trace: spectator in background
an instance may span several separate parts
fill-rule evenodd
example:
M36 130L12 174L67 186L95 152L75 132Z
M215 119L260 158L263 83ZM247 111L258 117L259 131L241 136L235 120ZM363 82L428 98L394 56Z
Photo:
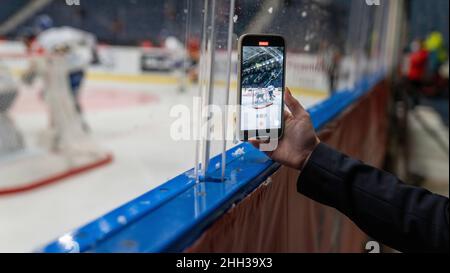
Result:
M444 38L440 32L434 31L428 35L424 45L428 53L428 58L426 74L426 84L421 93L424 95L424 103L434 108L435 110L440 116L444 124L448 126L449 122L448 111L448 73L442 73L443 69L448 63L448 55L444 43Z
M439 71L442 65L446 62L447 58L447 54L446 50L444 46L444 38L440 32L435 31L430 33L426 40L424 44L425 48L428 52L428 70L429 76L433 79L439 75Z
M411 47L411 52L409 56L409 66L407 74L407 78L409 83L410 89L410 94L412 98L414 106L419 104L419 94L423 85L427 69L428 53L425 49L422 40L417 39L412 42Z

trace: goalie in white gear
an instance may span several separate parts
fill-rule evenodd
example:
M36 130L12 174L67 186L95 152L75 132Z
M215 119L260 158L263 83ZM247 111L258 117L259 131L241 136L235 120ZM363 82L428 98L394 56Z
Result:
M37 36L29 46L31 53L50 54L56 54L64 56L65 61L68 71L68 78L70 85L70 89L77 112L82 115L82 108L80 102L80 89L85 76L85 72L89 65L95 61L97 40L94 35L90 33L81 30L66 26L60 27L53 27L52 19L45 15L41 15L36 20L35 25L35 29ZM83 127L87 130L87 125L83 122ZM32 64L31 70L37 66Z

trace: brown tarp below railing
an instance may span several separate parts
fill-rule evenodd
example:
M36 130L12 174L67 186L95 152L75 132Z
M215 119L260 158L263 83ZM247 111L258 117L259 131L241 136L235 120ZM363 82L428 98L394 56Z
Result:
M362 232L346 217L334 209L315 202L297 193L296 186L298 171L282 167L274 175L247 197L213 223L186 252L362 252L369 238ZM388 86L385 82L381 82L370 92L346 110L336 119L328 124L319 134L322 141L353 157L377 167L381 167L386 153L388 127L387 110L389 97Z

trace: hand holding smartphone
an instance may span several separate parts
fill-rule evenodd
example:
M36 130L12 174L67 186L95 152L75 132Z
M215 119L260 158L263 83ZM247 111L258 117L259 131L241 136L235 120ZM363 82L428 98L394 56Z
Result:
M286 54L284 37L277 35L248 34L240 37L238 52L239 56L238 85L238 119L239 137L241 141L247 141L251 139L270 140L282 138L284 126L283 114L284 110L284 102Z

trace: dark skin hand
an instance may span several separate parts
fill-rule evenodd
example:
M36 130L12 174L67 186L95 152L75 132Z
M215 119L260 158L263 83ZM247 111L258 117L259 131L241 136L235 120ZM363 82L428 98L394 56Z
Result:
M285 125L283 138L279 140L277 148L273 151L265 152L271 159L283 165L299 170L301 170L320 141L315 132L309 114L297 100L292 95L289 89L287 87L284 98L285 99L285 103L289 110L284 112ZM252 139L248 141L258 149L262 143L261 140Z

